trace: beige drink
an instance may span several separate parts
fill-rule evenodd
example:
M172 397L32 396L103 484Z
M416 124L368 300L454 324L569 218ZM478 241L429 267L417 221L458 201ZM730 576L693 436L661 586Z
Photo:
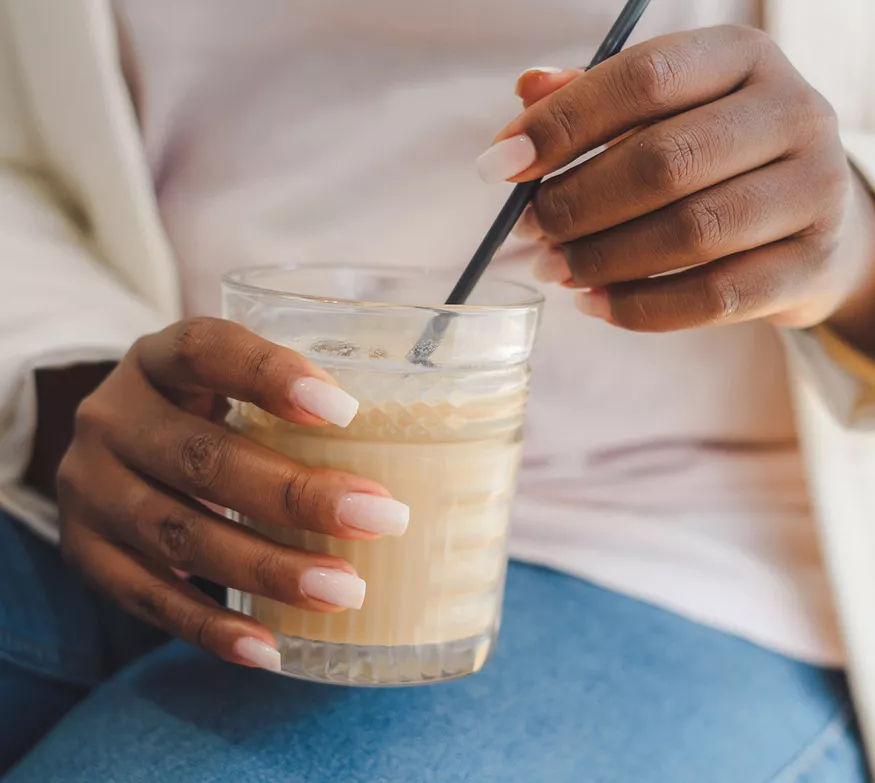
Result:
M341 540L315 533L263 525L248 519L239 520L267 536L294 547L338 556L350 562L368 586L363 608L330 615L303 610L260 596L232 592L230 605L260 620L275 633L286 673L310 679L355 684L413 684L476 672L485 663L497 637L506 565L506 542L511 505L522 448L521 428L529 375L524 360L455 367L450 363L412 366L404 356L422 330L423 312L417 311L417 319L404 331L396 329L397 320L374 319L360 326L351 339L296 336L281 341L326 366L344 389L360 401L360 411L349 427L303 428L281 421L248 404L236 404L228 420L231 427L307 466L332 468L373 479L410 508L410 523L403 536L364 541ZM465 339L465 351L478 344L452 328L434 357L464 356L459 341ZM328 327L351 333L350 321L341 317L325 322ZM530 343L530 326L519 333ZM478 332L478 339L491 339L487 332Z

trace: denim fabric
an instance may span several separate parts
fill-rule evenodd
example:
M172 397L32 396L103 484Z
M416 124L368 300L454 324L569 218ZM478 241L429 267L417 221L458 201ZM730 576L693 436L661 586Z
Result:
M843 674L799 663L653 607L550 570L515 564L510 569L501 639L496 657L480 674L451 683L404 689L352 689L299 682L227 664L178 642L167 644L122 669L94 689L3 779L3 783L182 783L322 783L545 781L567 783L855 783L867 780ZM8 700L10 671L22 671L19 692L32 693L32 701L49 700L31 679L46 663L24 669L27 647L15 648L16 663L0 664L0 723L17 720ZM6 638L36 638L43 649L52 649L51 630L75 634L75 624L26 616L26 628L2 627ZM52 654L64 671L66 651L74 651L79 664L84 649L58 633ZM0 603L25 604L15 585L5 578ZM59 596L45 596L31 606L71 609ZM37 572L45 594L57 577ZM80 610L89 617L87 597Z
M76 685L92 687L147 650L166 640L164 634L131 618L107 600L91 592L79 575L62 560L57 548L40 539L0 510L0 662L6 661L38 675Z
M49 728L94 687L139 655L166 640L165 636L131 618L89 590L78 575L63 562L56 548L37 538L21 525L0 512L0 775L47 732Z
M0 512L0 661L11 662L33 673L79 685L92 686L100 681L103 669L98 605L78 576L60 559L55 548L37 538L26 529Z
M88 689L82 686L62 682L55 679L40 676L7 662L0 661L0 763L0 777L34 746L51 728L61 718L80 700L88 693Z

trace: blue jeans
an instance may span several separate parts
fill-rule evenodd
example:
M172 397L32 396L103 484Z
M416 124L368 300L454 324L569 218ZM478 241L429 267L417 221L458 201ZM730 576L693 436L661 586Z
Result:
M842 674L800 663L639 602L549 570L514 563L510 568L501 640L495 659L478 675L450 683L397 690L351 689L300 682L224 663L179 642L156 644L156 637L93 597L50 548L7 517L0 516L0 764L21 757L2 783L138 783L142 781L217 783L345 783L541 781L553 783L857 783L868 780Z

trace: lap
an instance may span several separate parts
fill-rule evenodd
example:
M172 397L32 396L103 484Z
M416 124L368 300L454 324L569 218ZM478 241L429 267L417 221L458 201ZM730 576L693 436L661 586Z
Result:
M152 648L162 638L154 631L128 617L91 592L76 573L66 566L55 547L40 539L0 510L0 776L80 699L105 678L144 651Z
M7 783L102 781L227 782L416 781L598 781L602 783L741 783L779 781L854 783L866 780L841 674L807 666L633 600L550 571L516 564L510 568L502 634L496 657L480 674L454 682L406 689L354 689L300 682L225 664L178 642L150 653L92 692L12 773Z
M0 660L0 754L0 777L46 734L48 730L87 693L85 688L35 674L7 661Z
M115 671L165 639L163 634L125 614L108 601L90 590L79 575L63 561L57 547L39 539L21 524L0 510L0 658L32 673L54 680L88 688L95 686Z

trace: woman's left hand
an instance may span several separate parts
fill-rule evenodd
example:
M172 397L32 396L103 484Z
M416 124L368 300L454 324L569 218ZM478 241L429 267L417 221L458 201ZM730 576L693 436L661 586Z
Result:
M863 344L875 334L875 204L848 164L839 136L836 115L829 103L801 77L769 37L751 28L728 26L670 35L632 47L590 71L528 71L516 86L528 108L499 134L496 144L479 159L480 175L488 181L526 181L552 173L602 145L611 144L604 152L544 182L520 226L556 247L539 263L539 277L584 290L578 294L580 309L625 328L642 331L664 331L764 317L782 326L805 327L830 319L848 336Z

